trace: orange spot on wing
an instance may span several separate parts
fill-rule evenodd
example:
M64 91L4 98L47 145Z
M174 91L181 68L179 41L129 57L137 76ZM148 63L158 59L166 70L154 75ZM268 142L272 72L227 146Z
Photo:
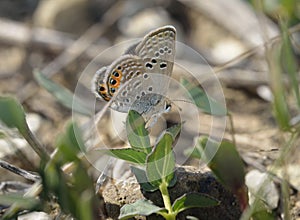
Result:
M110 78L116 80L116 83L114 85L109 83L109 86L113 88L118 88L120 85L121 80L122 76L122 71L120 70L115 69L112 74L111 73ZM119 76L115 76L113 73L116 72L120 75Z

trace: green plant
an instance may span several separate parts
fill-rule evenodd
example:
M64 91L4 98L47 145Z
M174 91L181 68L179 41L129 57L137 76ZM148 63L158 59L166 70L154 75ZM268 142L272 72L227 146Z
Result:
M269 81L273 96L272 107L273 105L273 114L278 126L281 141L282 145L280 149L280 153L277 159L273 162L272 166L267 171L272 174L276 173L277 167L284 168L289 164L287 162L297 147L299 142L299 120L296 120L300 113L299 76L298 72L299 68L296 61L286 21L280 20L281 32L282 30L281 41L273 44L266 48L266 59L269 67L270 77ZM291 219L290 212L290 197L287 173L284 173L281 183L281 196L283 207L284 219ZM257 198L253 204L252 209L245 213L243 219L248 219L250 215L255 215L256 211L263 207L259 198ZM287 79L291 89L287 88L284 79ZM264 217L266 212L265 211L263 217L258 216L256 219L268 219Z
M132 170L143 190L152 192L158 190L160 191L165 206L162 208L155 205L149 200L139 200L132 204L126 204L121 208L120 219L125 219L137 215L149 215L155 213L161 215L166 219L175 219L178 214L179 213L189 208L198 207L207 207L214 206L219 204L217 200L207 195L198 193L191 193L185 194L178 198L171 204L168 188L172 186L176 183L176 177L174 176L175 162L175 158L172 149L173 142L180 130L181 125L176 125L166 130L157 141L157 142L153 148L151 147L148 132L145 128L145 121L136 111L129 111L126 123L127 135L131 148L121 149L108 149L107 152L111 155L138 165L144 168L140 168L133 166Z
M98 215L97 211L98 207L98 200L95 194L93 182L87 172L86 166L77 155L84 147L80 132L75 123L69 123L66 127L66 131L58 137L55 145L57 149L56 153L50 157L40 142L33 134L27 125L24 111L22 107L14 98L8 97L0 97L0 119L8 128L16 128L40 157L39 177L28 192L24 194L18 193L13 193L4 195L0 195L0 203L9 207L2 217L2 219L13 219L25 212L40 210L48 210L51 202L57 201L61 209L65 214L70 215L78 219L96 219ZM72 171L69 173L64 172L63 166L72 162Z
M265 58L268 67L269 85L272 92L272 100L271 104L273 108L273 115L278 127L278 137L280 145L279 151L279 155L266 172L270 174L270 178L276 175L277 168L283 169L283 174L280 182L281 190L281 202L284 219L291 219L290 206L290 187L288 183L287 167L293 152L294 153L299 144L299 117L300 103L299 76L299 66L296 54L299 49L295 36L299 30L300 13L299 9L300 3L298 0L293 0L285 1L283 0L273 1L249 0L255 10L272 18L279 26L281 34L271 39L267 38L269 32L265 27L265 19L259 19L263 33L262 34L265 38ZM265 204L263 200L257 196L254 202L242 216L243 220L252 218L255 219L275 219L274 214ZM248 51L248 55L256 50Z
M152 149L148 132L145 128L145 122L143 118L134 111L130 111L127 117L126 124L127 137L131 147L118 149L117 148L104 150L109 154L117 158L122 159L137 165L132 167L131 169L140 185L143 190L153 192L159 190L163 199L164 207L159 207L146 200L139 200L132 204L126 204L121 209L120 218L123 219L138 215L149 215L155 213L161 215L166 219L175 219L179 213L189 208L198 207L208 207L218 205L218 201L204 194L194 193L185 194L178 198L171 204L168 188L172 186L176 183L176 176L174 176L175 162L175 158L172 151L172 145L181 128L180 124L170 127L161 134ZM216 142L205 137L199 140L199 144L194 148L187 151L187 154L193 156L197 155L207 162L220 181L231 190L236 195L240 202L241 209L244 211L248 204L247 192L244 181L244 170L242 161L235 148L234 144L228 141ZM221 117L228 114L226 108L211 98L199 87L183 79L182 84L187 90L190 97L195 103L197 107L207 114ZM207 145L208 152L204 150Z
M300 19L299 6L300 5L298 0L287 0L289 1L283 0L269 1L263 0L265 1L259 0L249 0L254 6L257 9L259 5L260 10L261 10L267 15L273 19L277 21L278 21L283 18L284 19L288 22L289 26L295 25L295 24L299 23Z

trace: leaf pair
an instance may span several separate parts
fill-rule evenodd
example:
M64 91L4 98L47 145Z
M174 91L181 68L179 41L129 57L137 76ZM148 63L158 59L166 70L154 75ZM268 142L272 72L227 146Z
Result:
M148 216L152 214L159 214L163 216L167 219L175 219L176 215L177 215L181 212L191 208L199 208L212 207L220 204L216 199L210 197L210 196L198 193L188 193L180 197L175 200L172 206L172 214L167 213L166 209L154 205L151 201L147 200L139 200L134 203L125 205L121 208L120 212L119 219L127 219L139 215Z

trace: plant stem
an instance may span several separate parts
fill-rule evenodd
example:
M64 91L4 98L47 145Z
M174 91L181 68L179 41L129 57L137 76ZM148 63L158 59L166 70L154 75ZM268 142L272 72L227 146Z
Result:
M35 152L40 156L41 160L49 161L50 158L48 154L39 141L30 130L27 125L25 131L26 132L21 132L23 136Z
M160 184L159 188L160 192L161 192L165 208L167 209L168 213L166 216L164 216L166 219L171 220L175 220L176 214L173 212L171 203L169 193L167 187L167 185L165 181L164 181Z
M228 113L229 123L230 121L230 128L231 126L230 130L231 128L232 141L235 146L236 146L235 134L235 130L233 120L232 114L230 113Z

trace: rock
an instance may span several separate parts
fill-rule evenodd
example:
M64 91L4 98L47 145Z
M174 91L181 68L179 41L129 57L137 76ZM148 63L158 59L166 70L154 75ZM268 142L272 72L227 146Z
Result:
M177 181L175 185L169 189L170 196L172 202L177 198L184 194L184 193L193 192L205 193L217 199L222 203L219 206L207 208L195 208L187 210L178 215L176 219L186 219L186 216L194 216L200 219L206 219L215 220L219 219L230 220L236 220L242 215L237 201L231 192L223 187L214 177L211 172L203 172L191 167L179 167L175 172L177 177ZM161 207L163 203L159 190L152 193L146 192L141 192L140 187L135 178L136 177L131 177L124 181L115 182L111 181L103 187L102 195L106 205L105 205L108 216L114 219L118 217L120 208L125 204L132 203L140 199L145 198L150 199L155 204ZM146 217L148 219L159 219L161 216L154 215Z
M91 18L89 17L88 2L87 0L75 0L71 1L57 0L45 0L40 3L34 15L34 21L35 25L42 27L54 29L65 32L69 32L75 34L80 34L84 32L91 24Z
M258 86L256 90L258 95L263 99L268 102L272 102L273 100L273 95L270 87L265 85L261 85L259 86Z
M41 120L42 120L40 116L37 114L33 113L29 113L27 114L26 115L26 120L30 130L34 133L36 133L40 127L42 122Z
M31 212L27 214L25 214L23 215L18 217L19 220L28 220L32 219L39 220L50 220L52 219L49 215L44 212Z
M259 198L262 198L264 201L269 207L269 208L273 209L277 208L279 200L279 195L274 182L272 180L268 175L267 173L261 173L261 172L257 170L253 170L248 173L247 173L245 178L246 184L249 190L249 202L251 205L254 201L255 197L259 192Z

